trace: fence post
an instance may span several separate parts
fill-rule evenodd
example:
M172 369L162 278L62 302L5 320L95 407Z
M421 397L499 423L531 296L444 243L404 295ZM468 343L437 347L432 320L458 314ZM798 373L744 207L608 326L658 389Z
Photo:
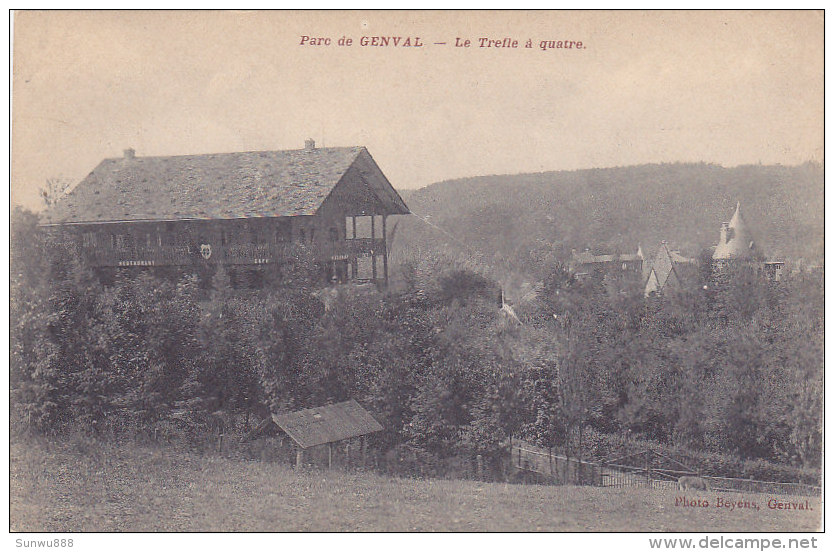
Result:
M298 448L296 452L296 466L295 464L296 469L300 470L302 468L303 462L303 449L299 448Z
M648 472L648 457L646 453L644 453L644 468L646 483L647 487L649 485Z

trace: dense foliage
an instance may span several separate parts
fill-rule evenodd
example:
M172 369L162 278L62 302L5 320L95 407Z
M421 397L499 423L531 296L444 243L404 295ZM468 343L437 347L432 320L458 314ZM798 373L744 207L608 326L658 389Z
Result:
M823 298L821 280L797 276L775 285L741 269L720 286L694 281L687 288L646 301L633 282L577 281L561 267L554 267L535 298L516 308L523 326L500 310L499 284L463 267L423 266L428 260L412 259L401 268L402 281L386 294L363 286L341 286L336 294L306 286L303 263L279 277L295 279L292 286L268 285L259 290L234 289L223 269L214 274L208 291L192 277L160 278L146 272L119 276L107 286L71 252L49 247L37 231L35 216L20 211L13 213L11 300L11 391L13 422L46 434L74 429L109 435L164 431L188 435L232 425L250 428L269 413L355 398L375 413L386 430L375 442L381 451L407 448L428 472L442 470L453 458L482 456L489 465L498 465L509 436L520 436L574 456L600 457L612 442L635 439L703 454L779 463L786 466L819 468L821 456Z

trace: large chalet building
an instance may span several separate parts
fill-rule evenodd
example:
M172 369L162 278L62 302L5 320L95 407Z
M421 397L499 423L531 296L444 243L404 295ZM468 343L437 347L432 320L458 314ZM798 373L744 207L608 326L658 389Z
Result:
M326 282L368 281L384 285L388 280L387 217L409 214L409 210L365 147L317 148L312 140L307 140L304 149L295 150L156 157L138 157L133 150L126 150L122 158L105 159L71 191L42 216L42 226L62 243L75 245L96 269L130 269L140 267L175 267L197 271L222 264L233 270L245 270L283 263L301 245L311 253Z

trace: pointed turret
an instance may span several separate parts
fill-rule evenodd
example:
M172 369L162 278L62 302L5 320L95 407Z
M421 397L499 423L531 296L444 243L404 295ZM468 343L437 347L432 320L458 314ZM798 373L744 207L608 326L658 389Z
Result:
M723 222L720 231L720 238L713 255L713 260L747 259L754 256L754 243L751 235L740 213L740 202L738 202L734 215L729 222Z

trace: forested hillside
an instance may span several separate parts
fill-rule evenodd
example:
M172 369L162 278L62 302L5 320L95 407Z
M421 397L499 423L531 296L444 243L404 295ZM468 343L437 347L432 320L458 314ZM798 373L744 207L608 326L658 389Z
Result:
M589 248L598 252L633 252L640 243L645 251L652 250L660 240L668 240L671 246L691 256L716 243L721 222L729 220L739 200L746 220L763 251L771 257L820 261L823 254L823 166L811 163L793 167L752 165L726 168L717 165L675 163L570 171L476 177L440 182L406 194L406 201L413 212L452 234L445 234L412 216L400 223L393 249L457 247L477 256L487 265L502 265L535 277L543 277L555 261L566 261L571 249Z

